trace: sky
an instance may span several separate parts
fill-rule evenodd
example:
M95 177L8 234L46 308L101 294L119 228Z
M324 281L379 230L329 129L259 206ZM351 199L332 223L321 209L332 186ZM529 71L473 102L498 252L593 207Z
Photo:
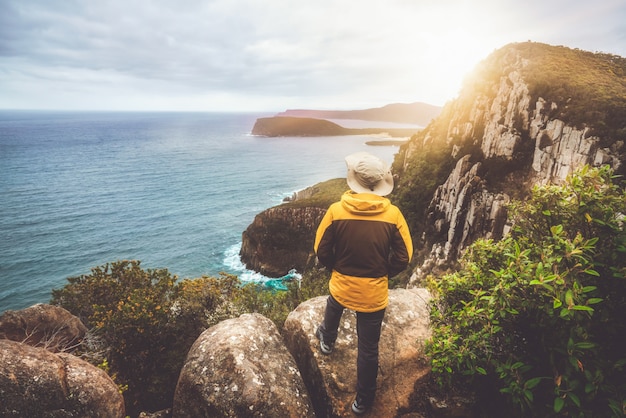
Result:
M495 50L513 42L531 41L626 56L626 0L375 0L39 0L0 0L0 109L199 111L280 111L297 108L320 109L365 109L393 103L423 102L440 106L457 96L465 75Z

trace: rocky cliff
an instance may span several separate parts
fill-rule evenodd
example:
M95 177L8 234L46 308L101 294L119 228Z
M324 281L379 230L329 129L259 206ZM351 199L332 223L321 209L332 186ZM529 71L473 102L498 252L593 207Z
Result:
M560 183L574 170L586 164L593 165L609 164L620 173L624 173L626 128L626 60L618 57L532 43L507 45L485 60L467 80L458 98L447 105L439 119L401 148L393 164L400 178L398 196L414 186L415 179L410 178L413 165L422 160L424 153L433 153L435 149L444 150L446 157L442 160L453 168L434 191L424 212L416 215L423 220L414 224L420 232L418 246L423 252L421 262L415 271L414 281L430 272L446 268L453 264L465 248L478 237L499 238L508 231L506 206L512 198L524 198L535 184Z
M241 261L250 269L259 272L268 277L279 277L285 275L291 268L301 272L314 261L312 250L315 229L321 220L326 210L318 207L303 207L277 206L264 211L256 216L252 223L242 235L242 247L240 251Z
M348 188L347 184L345 179L334 179L307 188L296 193L289 197L284 204L266 210L258 214L242 235L242 247L240 251L240 258L247 268L261 273L269 277L280 277L288 273L292 269L303 271L315 264L315 256L313 252L313 247L315 231L330 204L341 196Z

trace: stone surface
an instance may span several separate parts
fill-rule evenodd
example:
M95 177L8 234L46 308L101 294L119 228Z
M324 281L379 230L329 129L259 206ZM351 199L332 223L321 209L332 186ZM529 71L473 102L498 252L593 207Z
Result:
M304 384L295 362L285 346L276 326L268 319L258 314L245 314L240 317L224 321L210 328L201 334L192 347L181 372L175 394L172 417L313 417L313 410Z
M332 354L328 356L321 354L314 332L323 317L327 296L322 296L304 302L288 315L283 331L286 344L297 362L312 399L317 417L335 417L352 416L350 405L355 396L357 344L356 327L356 314L352 311L346 310L341 320L339 334ZM379 346L379 372L377 397L370 416L381 417L396 417L401 409L409 407L409 399L417 383L425 379L430 369L423 353L423 343L430 336L428 308L429 294L425 289L390 289L390 300L383 324Z
M481 167L481 162L472 163L468 154L460 159L444 184L437 189L428 209L429 219L436 233L446 236L446 241L439 249L431 261L439 262L457 258L463 249L479 237L498 239L506 232L505 228L507 217L506 205L510 202L510 198L507 194L490 192L485 186L485 181L480 177Z
M61 307L44 304L37 304L25 309L14 311L13 310L5 311L0 317L0 338L21 342L34 346L41 347L53 352L70 351L80 343L88 330L79 319Z
M66 353L55 354L43 349L2 338L0 342L0 417L73 417L116 418L125 416L124 400L116 385L105 372L78 358Z

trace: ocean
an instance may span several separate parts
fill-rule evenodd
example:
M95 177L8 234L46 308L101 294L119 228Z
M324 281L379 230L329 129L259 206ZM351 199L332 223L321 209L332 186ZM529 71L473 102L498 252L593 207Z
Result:
M368 151L391 163L398 148L394 146L370 146L365 143L373 137L364 135L307 138L297 137L270 138L253 136L250 132L257 118L273 115L269 113L92 112L0 111L0 313L9 309L19 309L50 300L51 290L63 287L68 278L90 273L92 268L119 260L140 260L144 269L164 268L181 279L217 275L221 272L235 274L245 281L262 281L268 279L244 267L238 257L242 233L258 213L281 202L296 191L329 179L345 176L344 156L353 152Z

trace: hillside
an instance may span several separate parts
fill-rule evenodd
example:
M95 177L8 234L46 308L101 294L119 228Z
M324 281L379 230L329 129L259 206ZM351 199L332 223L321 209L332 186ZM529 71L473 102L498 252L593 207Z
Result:
M257 119L251 132L254 135L271 137L292 136L328 136L361 135L386 134L393 137L403 137L408 138L417 132L417 129L394 128L346 128L326 120L310 118L281 116L279 117L269 117Z

